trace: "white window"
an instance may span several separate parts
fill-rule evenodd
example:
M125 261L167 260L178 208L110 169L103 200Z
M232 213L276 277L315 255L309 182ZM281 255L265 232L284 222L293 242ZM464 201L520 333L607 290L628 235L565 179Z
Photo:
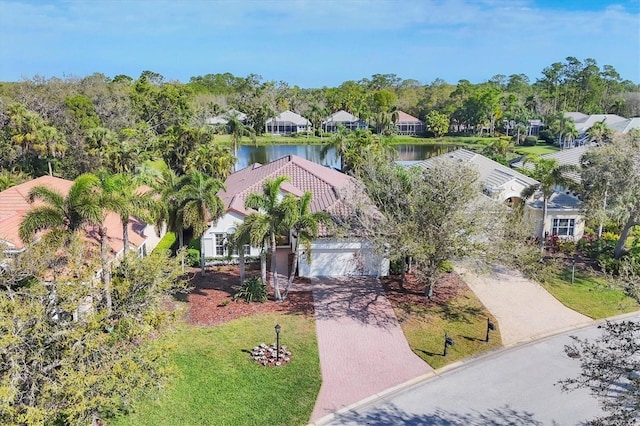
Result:
M552 234L555 234L559 236L574 236L575 219L562 219L554 218L553 221Z
M226 234L222 233L215 233L215 250L216 256L225 256L226 254L226 243L225 245Z

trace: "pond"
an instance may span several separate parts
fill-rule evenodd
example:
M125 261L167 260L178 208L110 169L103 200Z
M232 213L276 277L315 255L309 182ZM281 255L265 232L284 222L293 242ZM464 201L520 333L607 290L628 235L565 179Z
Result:
M238 161L236 165L236 171L255 163L265 164L288 155L296 155L314 162L336 168L340 168L340 157L334 148L329 148L324 156L323 153L323 145L273 145L259 146L243 145L238 148ZM398 153L398 160L407 161L412 161L421 160L446 153L459 148L455 145L431 144L404 144L395 146Z

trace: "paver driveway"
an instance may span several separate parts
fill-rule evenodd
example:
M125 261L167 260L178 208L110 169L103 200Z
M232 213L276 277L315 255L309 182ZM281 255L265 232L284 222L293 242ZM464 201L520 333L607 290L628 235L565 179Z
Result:
M391 306L378 280L373 278L351 278L326 278L312 279L317 335L323 381L311 420L315 420L384 390L430 372L431 368L411 351Z

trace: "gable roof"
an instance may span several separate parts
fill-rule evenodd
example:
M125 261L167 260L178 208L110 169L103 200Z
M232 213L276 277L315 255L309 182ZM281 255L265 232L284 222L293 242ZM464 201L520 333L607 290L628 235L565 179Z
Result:
M609 128L616 132L625 134L634 129L640 129L640 117L634 117L629 119L611 124L608 125Z
M296 125L310 125L310 121L302 116L291 111L287 110L280 113L278 116L270 118L266 121L266 125L275 121L279 123L282 122L290 122Z
M326 167L294 155L290 155L263 165L255 164L229 175L225 182L226 189L219 191L218 194L225 204L227 211L234 211L246 216L249 212L245 207L245 200L250 193L262 193L264 182L268 179L272 179L282 176L287 176L291 179L282 183L281 190L299 197L309 190L312 194L312 202L310 208L311 212L324 211L331 213L338 213L344 209L344 194L358 186L358 182L353 178L331 168Z
M490 159L484 156L465 149L459 149L448 153L421 161L415 164L424 169L432 167L439 161L444 161L452 164L463 163L469 164L476 168L479 174L479 179L485 187L492 189L498 188L511 181L517 182L526 187L538 183L536 180L519 172Z
M590 128L597 122L604 122L609 127L618 122L626 121L626 118L613 114L596 114L588 115L578 112L565 112L565 117L572 119L576 129L579 133L583 133Z
M572 165L580 168L580 162L582 155L594 146L592 145L583 145L578 147L563 150L548 154L542 155L541 158L555 160L560 165ZM524 163L524 159L514 163L511 165L516 168L524 168L530 170L534 170L534 166L531 162ZM580 172L571 172L565 175L579 184L581 181Z
M394 124L403 123L422 123L422 121L415 117L411 116L411 115L399 110L396 111L396 112L398 116L398 121Z
M43 205L42 201L37 200L33 203L29 203L28 194L34 186L45 186L66 196L73 185L73 181L50 176L43 176L12 187L0 192L0 240L9 244L12 249L24 249L24 243L19 236L19 228L26 213L34 208ZM107 241L112 253L116 253L123 249L122 226L119 216L114 213L109 213L104 222L107 229ZM145 224L131 217L128 222L130 243L138 247L146 240L143 234ZM92 244L100 245L96 226L88 226L86 230L87 240Z
M323 124L331 123L358 122L359 118L348 112L343 110L341 110L332 114L323 121Z

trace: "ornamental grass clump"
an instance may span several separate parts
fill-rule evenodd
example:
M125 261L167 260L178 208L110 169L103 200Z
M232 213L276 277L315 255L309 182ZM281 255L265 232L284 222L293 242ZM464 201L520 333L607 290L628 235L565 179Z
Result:
M244 281L241 289L233 295L233 300L235 301L240 298L245 300L246 304L254 301L261 302L265 302L267 299L267 286L263 283L259 277L252 277Z

